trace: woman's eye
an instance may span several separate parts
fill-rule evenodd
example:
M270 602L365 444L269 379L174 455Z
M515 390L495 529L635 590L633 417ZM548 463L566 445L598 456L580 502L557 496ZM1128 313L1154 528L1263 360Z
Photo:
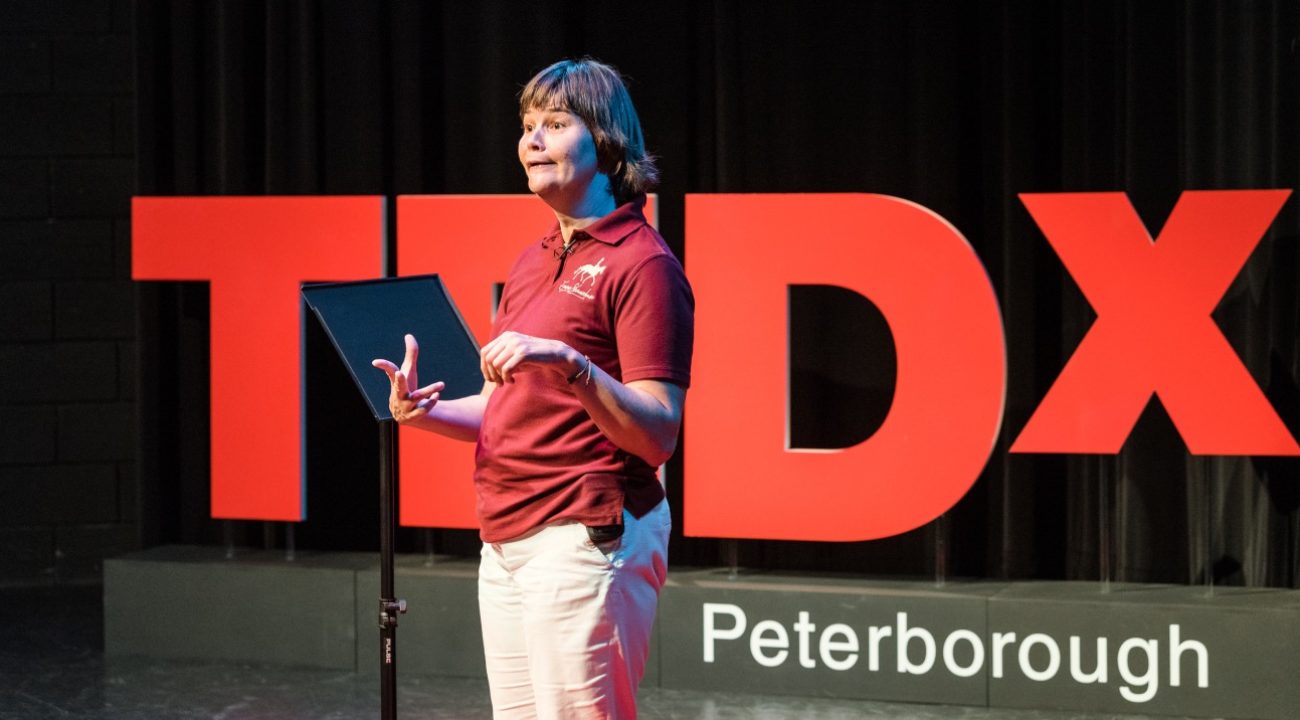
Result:
M556 121L551 123L551 130L559 130L563 128L564 124L560 121Z

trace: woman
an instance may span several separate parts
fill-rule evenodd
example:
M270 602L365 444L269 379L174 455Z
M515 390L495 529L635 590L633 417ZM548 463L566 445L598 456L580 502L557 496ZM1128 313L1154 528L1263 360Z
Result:
M384 359L373 362L392 380L391 410L398 423L477 442L475 482L482 540L479 598L489 682L495 717L635 718L635 695L647 658L658 593L665 579L670 515L655 469L675 451L693 344L693 296L678 261L642 214L646 194L658 181L653 159L646 153L638 119L621 77L610 67L589 59L558 62L537 74L521 92L518 154L531 190L554 210L557 222L546 236L525 248L507 278L490 341L481 350L482 393L463 399L439 401L440 382L416 389L417 342L410 335L402 368Z

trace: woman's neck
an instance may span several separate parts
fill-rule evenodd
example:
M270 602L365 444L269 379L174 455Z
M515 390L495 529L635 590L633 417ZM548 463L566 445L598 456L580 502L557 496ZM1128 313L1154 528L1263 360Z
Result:
M618 206L609 188L608 177L599 173L587 187L583 196L569 203L552 203L548 201L555 213L564 243L567 246L571 239L573 232L588 226L612 212Z

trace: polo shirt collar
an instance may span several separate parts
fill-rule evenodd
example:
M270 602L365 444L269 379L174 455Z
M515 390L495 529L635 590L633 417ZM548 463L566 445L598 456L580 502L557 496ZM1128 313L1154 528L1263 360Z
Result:
M579 233L609 245L615 245L646 223L643 211L647 196L641 194L585 228L575 231L575 239ZM562 245L563 241L558 221L542 240L542 248L549 248L553 245Z

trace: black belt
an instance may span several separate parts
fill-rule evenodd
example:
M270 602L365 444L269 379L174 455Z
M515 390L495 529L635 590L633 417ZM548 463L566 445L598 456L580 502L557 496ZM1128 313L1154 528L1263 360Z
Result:
M587 526L586 529L590 540L595 544L602 544L620 538L624 532L624 524L613 524L615 525L593 526Z

